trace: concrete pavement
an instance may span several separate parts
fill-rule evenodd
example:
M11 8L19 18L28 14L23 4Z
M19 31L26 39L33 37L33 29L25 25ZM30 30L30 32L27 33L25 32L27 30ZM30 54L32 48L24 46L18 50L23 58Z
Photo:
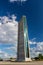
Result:
M43 61L33 61L31 62L0 62L0 65L43 65Z

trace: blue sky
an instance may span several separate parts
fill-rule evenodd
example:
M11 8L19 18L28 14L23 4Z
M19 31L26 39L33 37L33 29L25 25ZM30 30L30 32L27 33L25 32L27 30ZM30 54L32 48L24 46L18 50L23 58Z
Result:
M19 21L22 15L26 15L27 17L28 28L29 27L28 29L29 33L29 38L31 39L35 37L37 42L38 41L40 41L38 40L43 41L43 1L39 0L27 0L25 3L24 1L21 5L21 2L15 2L17 1L13 2L15 1L11 2L13 1L10 2L9 0L3 0L5 1L0 0L0 16L6 16L4 15L9 16L13 14L15 14L17 17L18 22Z
M43 0L23 0L23 1L21 0L20 2L19 0L0 0L0 21L1 23L3 22L6 23L6 19L8 22L9 20L11 21L14 20L15 21L15 24L18 24L16 22L19 22L20 18L22 17L22 15L26 15L27 18L27 25L28 25L28 37L29 37L30 48L32 48L30 49L30 54L32 58L33 56L37 56L39 53L42 53L43 54ZM15 48L15 45L17 42L16 42L17 40L15 41L15 44L13 45L14 41L12 40L13 42L10 41L8 42L8 41L2 41L5 40L5 39L2 39L2 37L4 37L4 35L3 34L1 34L3 32L4 29L4 34L5 34L5 30L7 32L7 35L10 35L6 38L6 36L5 36L6 39L8 40L11 37L11 39L10 39L11 40L11 39L14 39L15 37L13 37L13 34L15 34L15 33L13 33L13 32L16 32L14 31L12 32L11 28L13 28L13 30L16 29L14 28L13 23L3 24L3 25L0 24L1 25L1 28L0 31L2 31L0 34L1 34L1 36L0 39L1 41L0 41L0 53L2 53L2 56L1 56L1 54L0 54L1 57L3 57L3 54L5 54L4 56L7 57L7 56L13 56L16 57L16 54L17 52L15 53L16 50L14 49ZM11 55L9 54L10 51ZM14 17L14 19L11 18ZM6 44L3 44L3 43L6 43ZM38 52L35 54L35 52ZM9 27L9 29L7 29ZM13 50L11 50L13 48ZM12 34L12 37L11 34ZM5 48L8 48L8 49ZM15 20L15 19L17 19ZM8 32L10 32L8 33ZM33 50L34 49L34 51ZM39 49L37 50L37 49ZM2 52L3 51L3 53ZM12 53L14 53L12 54ZM5 20L4 20L5 19ZM3 20L4 20L4 21ZM11 25L11 26L10 26ZM17 27L17 26L16 26ZM6 28L5 28L6 27ZM10 30L10 31L9 30ZM2 35L3 35L3 36ZM7 39L8 38L8 39ZM16 46L17 47L17 46ZM10 49L9 48L10 48ZM8 50L9 49L9 50ZM15 55L15 56L14 56Z

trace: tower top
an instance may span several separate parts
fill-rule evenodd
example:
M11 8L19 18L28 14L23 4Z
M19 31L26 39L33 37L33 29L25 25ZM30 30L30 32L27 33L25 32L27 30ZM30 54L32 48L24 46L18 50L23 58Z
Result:
M24 14L22 17L23 22L26 22L26 16Z
M24 22L26 20L26 16L24 15L23 15L20 20L19 23L22 22Z
M24 14L22 17L26 17Z

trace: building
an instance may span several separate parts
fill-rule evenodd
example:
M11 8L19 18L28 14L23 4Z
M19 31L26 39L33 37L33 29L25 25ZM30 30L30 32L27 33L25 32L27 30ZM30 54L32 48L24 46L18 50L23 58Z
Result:
M23 16L18 24L18 42L17 55L17 61L29 61L30 60L29 56L29 52L28 39L28 30L27 25L26 16Z

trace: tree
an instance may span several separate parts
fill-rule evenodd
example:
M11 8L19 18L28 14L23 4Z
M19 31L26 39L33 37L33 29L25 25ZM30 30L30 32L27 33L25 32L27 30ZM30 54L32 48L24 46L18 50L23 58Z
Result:
M3 60L0 56L0 61L4 61Z
M33 58L36 60L39 60L39 58L37 57Z
M39 60L43 59L43 55L41 54L38 55L39 59Z
M12 57L9 59L14 59Z

